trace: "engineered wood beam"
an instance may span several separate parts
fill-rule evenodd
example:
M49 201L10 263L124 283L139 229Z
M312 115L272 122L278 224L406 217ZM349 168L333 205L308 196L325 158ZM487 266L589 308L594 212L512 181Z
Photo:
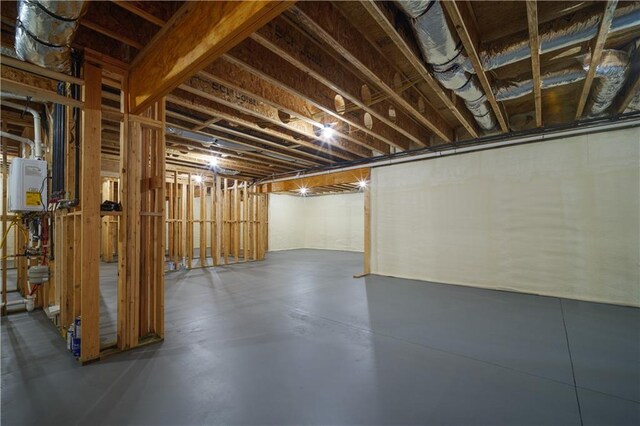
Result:
M527 0L526 3L530 50L531 50L531 64L532 70L535 108L536 126L538 127L542 127L542 115L541 92L540 59L540 39L538 31L538 23L537 0Z
M370 176L370 168L360 168L356 169L306 177L294 178L287 180L272 182L260 185L260 193L283 192L294 191L304 187L310 189L318 187L322 187L332 185L356 183L360 181L368 181Z
M331 46L355 68L378 87L403 110L419 123L447 142L454 141L453 130L449 125L431 105L426 103L422 113L416 99L411 96L411 90L400 93L391 86L396 72L386 59L376 54L375 50L363 43L361 38L354 35L353 27L346 19L334 6L327 2L301 2L295 7L291 9L291 14L295 17L296 21L323 41ZM424 146L428 145L425 141L421 141Z
M590 65L586 76L578 102L576 111L575 120L579 120L583 115L584 109L591 90L591 87L594 79L597 66L600 62L602 54L617 4L617 0L608 0L604 8L597 35L592 44L591 51Z
M357 111L345 111L341 114L335 110L335 99L336 93L280 57L275 55L258 43L249 39L222 57L231 64L259 77L267 83L269 87L287 92L300 100L298 114L302 114L317 122L325 124L332 124L335 129L343 129L340 134L353 136L354 142L362 144L382 154L388 154L391 146L404 150L408 149L410 141L402 135L381 121L377 121L370 129L366 127L362 115Z
M281 145L266 139L260 138L244 132L214 124L210 124L206 129L196 131L196 133L209 137L222 139L231 142L256 150L258 152L268 151L290 159L286 161L288 164L305 165L309 166L326 164L324 163L301 158L295 155L296 150L287 150ZM184 120L190 118L172 111L167 111L167 116ZM188 130L188 128L171 121L170 125Z
M199 74L205 77L231 88L241 93L243 92L263 103L268 104L277 110L279 120L284 123L300 121L314 128L313 132L321 131L324 127L324 123L314 117L318 112L315 106L311 105L303 98L289 92L283 88L263 79L228 60L220 58ZM381 154L389 154L389 146L373 138L369 138L348 128L345 131L341 125L332 126L335 136L325 143L333 144L337 140L348 141L361 146L371 155L371 149ZM358 149L357 153L363 152Z
M398 149L408 149L410 142L422 147L425 140L429 139L431 133L399 109L394 121L389 115L390 109L394 107L385 97L371 92L372 86L363 79L356 75L353 68L349 69L320 47L315 42L280 16L250 36L265 49L274 53L300 71L294 75L301 76L300 81L293 84L283 72L277 79L282 80L290 87L308 94L317 94L314 100L324 108L331 111L332 115L337 113L344 118L364 123L363 116L365 112L371 115L375 120L371 130L380 135L384 130L379 129L381 123L393 130L384 137L396 143ZM243 44L233 49L230 54L246 63L251 55L244 54L241 58L239 53L244 45L249 46L251 50L257 50L256 44L246 40ZM344 114L336 108L336 99L337 95L354 105L345 105ZM365 87L369 93L368 100L365 94Z
M443 88L427 69L420 57L420 54L413 42L397 29L394 20L393 12L388 9L384 3L364 0L361 4L370 16L381 28L390 40L391 40L407 61L451 112L472 137L478 137L479 135L476 125L469 113L465 113L464 106L459 106L452 100L454 96L451 91Z
M346 160L358 157L368 157L372 155L370 150L338 138L328 141L323 141L314 131L314 126L307 122L293 120L287 123L281 120L278 108L274 107L265 99L261 99L245 91L239 89L239 87L221 83L222 80L213 76L215 80L205 78L202 74L198 74L179 86L180 89L211 100L277 126L288 130L311 141L319 141L320 145L313 144L317 150L335 155ZM346 153L344 154L331 148L338 148Z
M468 23L473 20L467 16L467 9L460 7L457 1L452 0L441 2L448 15L455 27L462 42L466 52L469 57L487 98L497 119L502 132L508 132L509 130L503 113L494 96L491 83L487 74L484 70L478 54L479 36L474 28Z
M190 76L204 68L208 64L289 7L290 1L258 1L186 2L136 58L132 64L129 76L129 108L132 113L140 112L168 93Z
M322 156L322 151L317 150L317 146L302 140L298 140L286 133L268 128L262 127L236 111L223 105L217 104L207 99L201 98L199 99L188 92L180 93L180 91L175 91L178 96L170 95L166 98L170 102L177 105L207 114L220 116L226 121L233 123L263 134L276 138L285 142L279 146L297 153L303 156L326 163L334 162L335 154L332 152L329 157ZM308 148L313 149L313 153L306 152L298 148ZM285 145L289 143L292 145Z

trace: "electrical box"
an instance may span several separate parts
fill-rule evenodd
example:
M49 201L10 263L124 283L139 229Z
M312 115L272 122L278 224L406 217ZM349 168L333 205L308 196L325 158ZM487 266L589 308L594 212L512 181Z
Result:
M21 212L44 211L47 200L47 162L42 160L19 158L14 158L11 163L8 176L8 211L13 212Z

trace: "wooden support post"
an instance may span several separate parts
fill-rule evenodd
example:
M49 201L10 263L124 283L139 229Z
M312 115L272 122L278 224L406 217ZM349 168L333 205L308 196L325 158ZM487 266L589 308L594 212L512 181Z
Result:
M234 245L234 261L235 263L239 262L240 235L240 207L239 186L239 182L237 179L234 184L233 200L234 204L233 209L233 225L234 235L233 239Z
M249 223L248 188L248 182L245 182L243 190L243 217L242 224L243 228L242 232L243 236L243 242L242 253L244 262L248 261L249 243Z
M8 244L7 237L7 176L8 171L7 162L7 152L6 139L2 138L1 142L2 154L2 225L1 234L5 239L2 246L1 258L2 276L2 316L7 314L7 248ZM3 122L3 130L6 128L5 124Z
M199 239L200 245L200 266L204 266L207 265L206 254L206 188L204 180L200 183L200 221L199 225L200 233Z
M100 307L99 267L100 240L96 238L96 232L100 227L100 193L99 189L100 175L101 135L101 92L102 72L99 67L87 61L84 68L85 85L84 90L84 109L82 125L81 171L80 204L82 210L80 223L81 245L80 254L82 267L80 278L81 294L80 307L82 323L82 332L80 361L85 362L98 358L100 353L99 311Z
M371 272L370 264L371 258L371 204L370 185L367 185L364 189L364 270L364 274L370 274Z
M230 238L229 225L230 216L229 214L230 200L228 186L228 179L224 177L223 202L223 219L222 223L223 227L223 252L225 265L229 263Z

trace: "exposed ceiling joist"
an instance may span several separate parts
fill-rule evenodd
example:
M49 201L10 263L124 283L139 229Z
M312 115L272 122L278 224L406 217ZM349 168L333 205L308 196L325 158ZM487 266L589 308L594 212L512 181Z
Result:
M378 131L378 121L392 129L393 133L386 134L388 139L395 141L399 148L408 150L410 141L419 146L423 145L425 139L429 138L430 134L427 129L419 125L401 110L397 110L395 120L388 114L394 107L385 96L380 96L372 90L372 86L356 75L352 67L348 69L296 29L288 22L279 17L255 33L250 37L265 48L275 53L305 74L331 89L332 93L320 88L318 94L326 97L324 101L318 100L325 107L344 116L357 108L362 111L361 122L367 113L377 120L371 127L380 133L385 130ZM338 108L338 99L342 99L342 108ZM347 105L345 100L354 105ZM317 89L315 84L310 88ZM245 44L250 45L249 40Z
M577 121L582 117L587 100L590 93L592 84L595 77L596 68L600 61L607 37L618 1L616 0L608 0L605 5L603 13L596 38L593 40L591 56L587 73L578 102L575 118Z
M540 70L540 40L538 32L538 23L537 0L526 0L528 28L530 40L531 57L531 61L533 80L536 126L541 128L542 124L541 79Z
M451 0L442 3L455 27L462 42L466 52L470 59L487 98L499 123L500 127L503 132L508 132L509 130L503 113L495 98L489 77L483 68L478 53L479 37L474 27L469 24L473 20L467 16L466 20L463 16L468 15L467 9L459 6L458 1Z
M434 92L443 103L448 107L459 122L469 133L473 137L479 137L477 127L472 119L464 107L460 107L452 101L454 95L448 90L442 87L438 81L432 76L420 58L419 52L412 42L399 32L394 24L394 18L391 12L384 3L364 0L360 2L371 17L382 29L407 61Z
M206 67L213 60L227 51L290 6L291 2L274 0L269 2L257 1L186 2L136 58L132 64L129 74L129 110L134 113L138 113L182 83L185 79Z
M342 14L328 2L304 2L291 9L291 13L295 18L297 22L324 42L331 46L359 72L383 91L396 104L416 121L444 140L450 142L454 140L453 130L429 103L420 108L417 100L419 95L412 93L415 89L408 85L402 88L391 87L396 77L396 72L386 59L376 54L377 52L362 42L362 38L353 36L353 28ZM423 146L429 145L427 140L420 140ZM406 79L401 77L403 85L407 83Z

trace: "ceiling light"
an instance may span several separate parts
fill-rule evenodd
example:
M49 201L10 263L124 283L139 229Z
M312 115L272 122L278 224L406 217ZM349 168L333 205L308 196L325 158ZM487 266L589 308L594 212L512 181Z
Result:
M307 194L308 190L306 187L302 187L299 189L299 193L304 196L305 195Z
M192 178L194 179L196 183L201 183L203 179L202 176L198 175L196 175Z
M218 164L218 158L214 156L212 156L209 160L209 164L212 168L217 166Z
M322 130L322 138L326 140L331 139L333 136L335 132L333 128L329 125L325 125L323 129Z
M359 180L358 183L359 188L363 189L367 187L367 181L365 180Z

